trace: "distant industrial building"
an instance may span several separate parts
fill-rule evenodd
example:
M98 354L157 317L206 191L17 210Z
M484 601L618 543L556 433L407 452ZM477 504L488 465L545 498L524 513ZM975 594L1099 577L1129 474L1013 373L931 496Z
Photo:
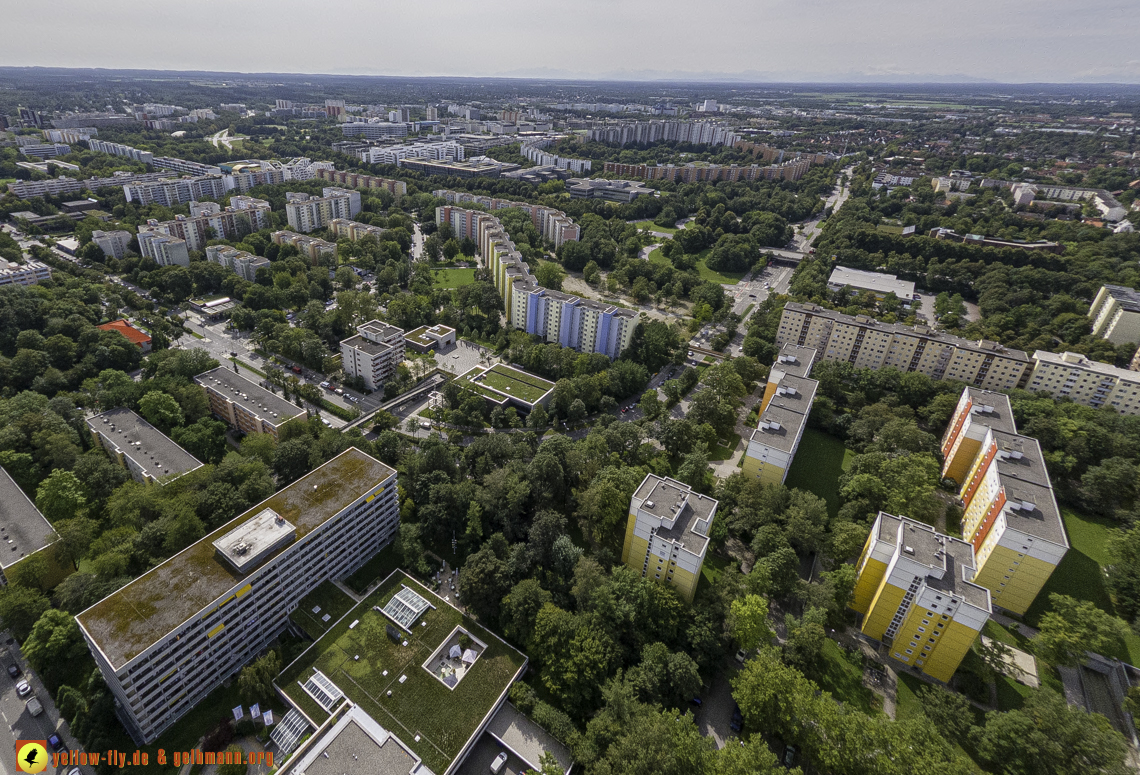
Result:
M201 462L133 411L125 408L117 408L89 418L86 422L96 445L100 447L117 463L128 470L135 481L145 484L169 481L202 466Z
M570 195L571 199L599 199L618 203L627 204L639 196L646 195L653 196L656 192L652 189L648 188L637 182L624 180L588 179L571 178L566 183L566 189Z

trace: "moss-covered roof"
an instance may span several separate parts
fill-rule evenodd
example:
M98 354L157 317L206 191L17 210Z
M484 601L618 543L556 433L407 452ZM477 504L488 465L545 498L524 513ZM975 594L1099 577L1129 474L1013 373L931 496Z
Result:
M394 473L393 469L355 448L350 448L311 473L283 489L80 614L76 619L117 670L180 625L225 595L244 579L265 565L261 564L243 576L217 557L212 542L269 507L296 526L298 541ZM283 547L266 562L287 548Z

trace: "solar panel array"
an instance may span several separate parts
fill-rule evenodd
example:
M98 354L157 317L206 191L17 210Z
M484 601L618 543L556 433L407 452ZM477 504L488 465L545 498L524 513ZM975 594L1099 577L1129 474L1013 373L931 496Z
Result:
M302 687L328 712L331 712L335 706L344 695L340 689L320 671L316 671Z
M428 601L411 589L405 586L390 599L383 610L385 614L404 628L408 630L429 606Z

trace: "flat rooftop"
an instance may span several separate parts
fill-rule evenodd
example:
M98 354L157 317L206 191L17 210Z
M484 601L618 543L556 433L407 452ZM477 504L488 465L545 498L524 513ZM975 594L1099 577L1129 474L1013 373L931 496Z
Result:
M998 453L993 463L997 468L1001 484L1006 493L1007 503L1004 512L1009 527L1062 546L1068 546L1067 537L1039 444L1035 439L1010 433L994 431L993 436L998 445ZM1016 501L1023 504L1022 508L1011 508Z
M215 369L198 375L194 378L198 384L217 391L247 410L277 425L305 413L304 409L246 379L227 367L221 366Z
M465 381L462 386L480 388L490 392L501 398L512 397L531 404L540 400L554 388L554 383L519 369L500 363L488 369L476 366L457 379Z
M1132 288L1123 286L1106 284L1104 288L1121 306L1125 310L1129 312L1140 312L1140 292Z
M86 422L91 430L102 435L104 439L150 475L159 479L169 476L178 476L201 467L202 463L135 412L125 408L116 408L90 418Z
M392 732L435 773L444 773L470 741L481 733L485 722L514 681L524 673L527 661L525 656L404 573L396 570L283 671L275 683L295 705L319 726L331 715L302 687L316 669L382 727ZM423 666L451 638L457 627L487 645L462 679L452 689ZM390 621L380 610L406 586L431 604L407 631L399 630L400 641L394 642L385 633ZM363 772L358 767L329 774ZM378 638L369 634L379 630Z
M361 325L357 328L358 332L367 336L373 339L385 339L400 336L404 334L403 330L396 326L388 324L378 320L373 320Z
M247 576L218 556L214 543L269 508L295 526L298 541L394 473L393 469L355 448L351 448L208 535L80 614L77 619L113 666L118 669L170 632L218 599ZM279 550L266 556L265 561L279 554Z
M0 468L0 548L0 568L7 569L23 558L49 545L54 533L53 528L31 500L4 469Z
M800 414L806 419L811 409L818 386L818 382L810 379L786 375L779 383L766 408L775 407Z
M795 344L787 343L781 349L771 368L772 373L779 372L789 375L803 378L808 376L818 354L816 349ZM772 381L771 373L768 381Z
M807 421L806 414L778 403L774 397L760 416L757 429L752 432L751 440L784 452L791 453Z
M719 503L716 499L695 492L688 485L670 478L648 474L632 497L643 502L641 510L663 519L669 519L676 512L677 518L672 528L662 528L657 531L657 535L668 540L679 542L689 551L700 556L708 545L708 523ZM698 523L704 521L703 532L697 532Z
M934 574L926 576L926 582L931 588L961 597L966 602L988 612L992 610L990 595L987 589L967 580L966 576L973 577L976 569L972 546L967 542L937 533L932 527L911 519L880 512L878 520L880 540L897 545L900 539L905 552L908 548L914 551L901 555L941 573L941 578Z
M1062 368L1087 370L1117 379L1135 382L1140 382L1140 373L1101 362L1092 360L1083 355L1071 352L1053 353L1048 351L1036 350L1033 355L1034 360Z
M894 275L880 273L841 267L835 267L828 281L829 286L850 286L857 289L870 290L880 294L892 293L900 298L908 301L912 299L915 288L915 282L900 280Z
M410 751L397 736L382 726L359 706L354 706L342 715L335 724L324 732L316 743L305 751L304 755L289 763L285 771L297 775L343 775L348 772L357 775L410 775L419 763L420 759Z
M398 348L393 344L385 344L372 341L359 334L357 334L342 341L341 344L348 346L361 351L370 356L376 356Z
M437 337L442 338L450 334L454 334L456 329L443 325L436 325L432 326L422 326L406 333L404 338L425 346L436 344L436 339L431 337Z
M1003 431L1007 433L1016 433L1016 426L1009 397L1005 394L968 386L967 389L972 405L971 410L972 420L980 423L997 431Z

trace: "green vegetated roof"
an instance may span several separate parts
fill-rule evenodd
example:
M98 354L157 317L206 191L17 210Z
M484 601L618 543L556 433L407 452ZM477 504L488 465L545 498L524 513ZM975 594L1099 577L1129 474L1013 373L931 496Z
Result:
M231 591L236 585L286 548L282 548L244 575L217 557L213 542L269 507L295 526L298 541L349 505L368 490L394 474L394 470L355 448L350 448L325 464L201 539L194 544L80 614L77 619L115 668L120 667L180 625Z
M395 571L375 590L281 673L276 683L313 722L322 723L329 715L301 687L317 668L352 700L417 753L434 773L444 772L527 664L525 656L402 572ZM449 688L422 666L453 632L457 625L488 646L454 689ZM391 620L372 607L383 607L406 585L432 605L412 624L410 633L401 629L402 642L396 644L384 633Z
M477 390L481 387L489 390L495 398L513 396L528 403L534 403L555 387L553 383L524 371L502 364L497 364L488 369L475 367L460 377L464 387L470 387ZM471 382L471 378L482 376L480 383Z

